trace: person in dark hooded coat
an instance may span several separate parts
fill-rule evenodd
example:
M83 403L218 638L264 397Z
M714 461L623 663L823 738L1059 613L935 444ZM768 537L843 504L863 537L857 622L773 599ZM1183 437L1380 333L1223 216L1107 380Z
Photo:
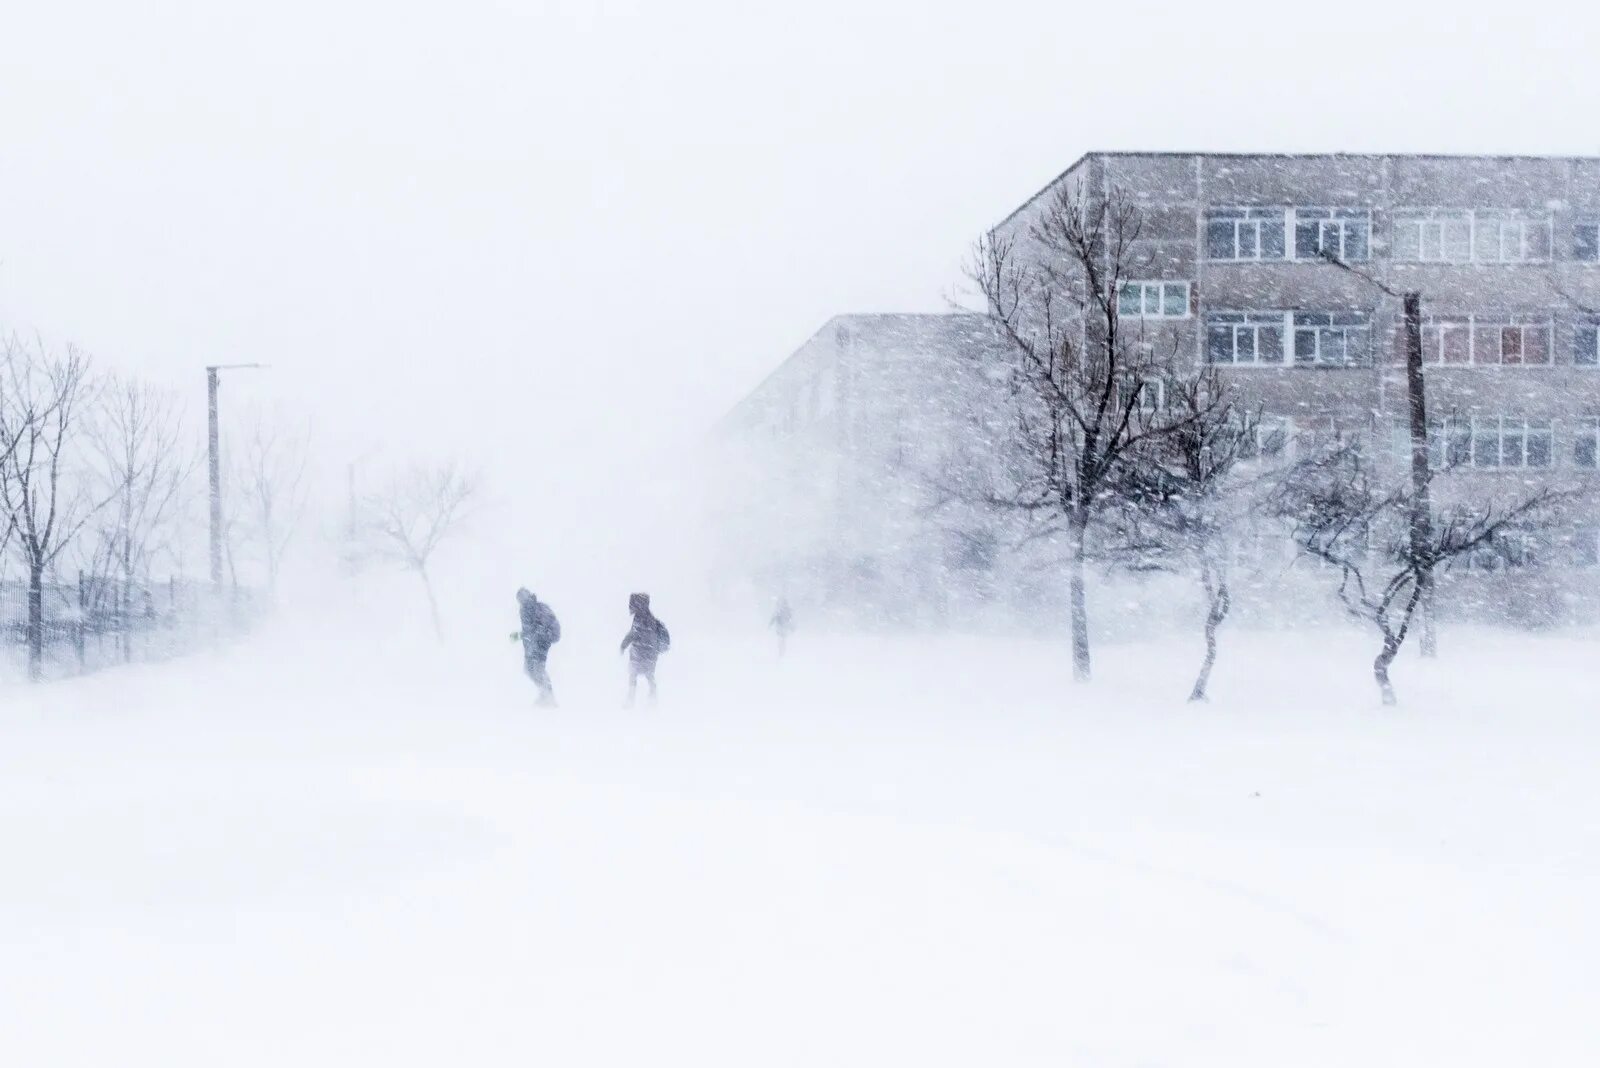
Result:
M633 624L621 644L620 651L631 653L627 705L634 704L639 677L645 678L649 687L649 697L653 701L657 698L656 666L659 656L670 647L670 635L664 624L651 612L649 594L635 593L630 596L628 604Z
M512 635L513 640L520 638L523 647L525 671L539 690L538 704L543 705L555 705L555 696L547 668L547 660L552 645L560 640L561 630L559 622L552 609L546 604L538 601L534 594L524 588L517 591L520 621L520 631Z
M785 655L788 640L795 627L793 612L786 597L780 597L769 625L776 634L778 641L778 653L780 658Z

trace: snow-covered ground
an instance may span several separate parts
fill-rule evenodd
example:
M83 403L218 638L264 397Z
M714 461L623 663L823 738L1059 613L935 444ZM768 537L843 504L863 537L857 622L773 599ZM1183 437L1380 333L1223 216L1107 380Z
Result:
M1059 642L807 637L779 664L766 642L702 641L679 625L659 707L622 711L615 635L570 631L552 664L564 707L537 711L509 644L462 654L279 633L234 652L5 694L0 739L0 1045L13 1065L806 1065L1540 1066L1600 1064L1600 722L1598 645L1579 638L1448 632L1437 664L1402 658L1400 709L1380 709L1366 669L1372 642L1351 633L1228 634L1211 706L1185 706L1194 641L1103 648L1092 688L1071 686Z

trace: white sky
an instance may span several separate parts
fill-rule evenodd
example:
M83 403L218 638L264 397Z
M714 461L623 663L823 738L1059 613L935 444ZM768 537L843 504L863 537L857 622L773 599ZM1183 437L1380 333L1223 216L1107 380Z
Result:
M1477 16L1462 5L909 4L501 3L145 3L6 0L0 88L0 323L82 343L104 362L200 390L200 365L213 360L269 361L272 372L229 382L229 399L274 395L313 412L330 461L383 441L390 452L455 450L495 471L510 493L541 493L543 467L605 473L693 436L836 311L943 309L971 239L1088 149L1389 150L1581 153L1600 151L1591 111L1600 94L1600 16L1587 4Z

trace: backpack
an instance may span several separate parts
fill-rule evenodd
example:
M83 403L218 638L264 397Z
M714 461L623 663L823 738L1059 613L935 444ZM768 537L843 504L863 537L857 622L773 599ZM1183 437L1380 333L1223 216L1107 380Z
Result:
M541 628L551 645L561 641L561 629L560 624L553 611L541 603Z
M657 647L659 652L666 652L670 647L671 641L670 634L666 626L658 618L655 622L657 637Z

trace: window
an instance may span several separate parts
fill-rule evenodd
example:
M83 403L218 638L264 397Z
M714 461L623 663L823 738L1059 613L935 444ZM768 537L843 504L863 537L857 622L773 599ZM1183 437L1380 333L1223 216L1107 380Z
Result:
M1574 466L1581 469L1594 470L1600 465L1600 417L1584 419L1575 429L1573 459Z
M1429 419L1427 435L1427 449L1431 467L1435 469L1470 466L1472 462L1472 423L1470 419L1458 417L1447 417L1442 419ZM1411 463L1411 442L1409 421L1397 419L1393 425L1393 451L1396 462L1403 467Z
M1228 541L1232 563L1243 571L1263 572L1281 566L1286 566L1295 559L1295 546L1291 536L1285 528L1272 521L1248 518Z
M1600 262L1600 223L1592 222L1580 222L1574 226L1573 245L1573 258L1578 261L1591 263Z
M1364 208L1295 208L1294 213L1295 259L1319 259L1325 253L1347 262L1361 262L1369 259L1370 211Z
M1165 381L1157 376L1147 376L1136 380L1130 377L1122 382L1116 394L1117 403L1119 407L1125 406L1131 402L1136 410L1147 415L1154 415L1166 409ZM1137 388L1137 397L1132 399L1131 394Z
M1397 260L1432 262L1465 262L1470 259L1472 246L1472 220L1470 211L1440 211L1436 212L1397 212L1394 221L1393 258Z
M1426 316L1422 325L1424 363L1450 365L1547 365L1551 363L1553 327L1548 316L1532 315L1528 316Z
M1286 255L1286 210L1280 207L1266 208L1217 208L1206 212L1206 259L1229 261L1282 260Z
M1188 316L1190 305L1190 286L1188 282L1131 281L1122 283L1119 295L1118 312L1120 316L1135 318L1183 318Z
M1371 316L1365 312L1214 312L1207 317L1206 360L1214 364L1283 365L1337 367L1364 366L1371 362Z
M1206 359L1213 364L1280 365L1284 363L1286 316L1280 312L1260 313L1213 313L1207 320Z
M1455 417L1429 420L1428 451L1431 466L1435 469L1469 467L1484 469L1539 469L1551 467L1553 460L1553 431L1551 420L1530 420L1512 417L1482 416L1473 418ZM1410 463L1411 447L1409 424L1401 419L1393 425L1393 450L1397 463Z
M1543 541L1535 532L1525 529L1506 528L1502 530L1468 554L1465 563L1470 570L1490 571L1538 567L1544 563Z
M1572 563L1580 567L1591 568L1600 566L1600 526L1582 526L1573 531L1568 543Z
M1574 340L1573 363L1578 366L1589 367L1600 366L1600 324L1592 322L1579 322L1575 327Z
M1507 417L1477 417L1472 420L1472 466L1478 468L1542 468L1550 466L1552 431L1550 420L1532 421Z
M1263 416L1256 420L1250 437L1240 450L1240 459L1292 460L1293 456L1293 445L1295 434L1293 421L1287 418Z
M992 532L980 531L955 531L945 551L946 566L953 570L983 572L992 571L996 560L998 544L995 536Z
M1551 248L1551 219L1547 216L1532 216L1521 213L1502 211L1479 211L1474 213L1474 232L1473 249L1474 259L1480 262L1520 262L1549 260Z
M1395 212L1393 258L1400 261L1465 263L1470 262L1504 263L1545 261L1550 259L1552 246L1552 222L1550 216L1507 210L1438 209L1434 210L1405 209Z
M1141 384L1138 395L1138 407L1141 412L1152 415L1162 411L1166 408L1165 383L1160 377L1146 377Z
M1296 365L1347 366L1364 366L1370 362L1370 316L1363 312L1337 312L1333 313L1297 312L1293 314L1294 335L1293 354Z

